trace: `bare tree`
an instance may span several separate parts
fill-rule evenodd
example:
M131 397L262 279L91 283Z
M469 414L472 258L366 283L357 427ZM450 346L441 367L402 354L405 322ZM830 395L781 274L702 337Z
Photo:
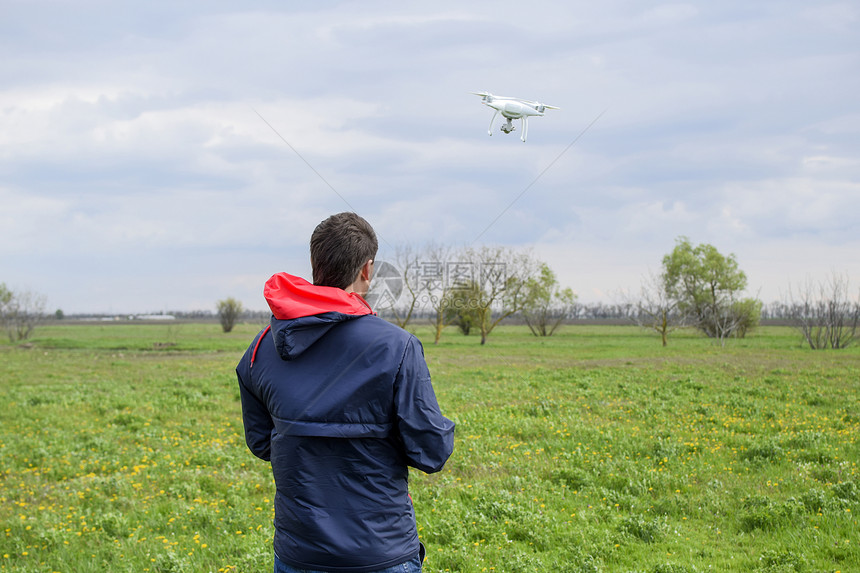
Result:
M420 309L422 296L425 291L425 284L421 279L421 257L418 251L410 245L403 245L395 248L392 261L381 262L375 271L374 276L368 296L368 302L380 313L391 317L394 323L405 329L413 317L414 313Z
M737 299L730 297L721 304L706 305L696 317L700 324L708 324L708 336L716 338L723 347L729 337L743 338L748 331L758 326L760 320L762 303L754 298Z
M0 284L0 321L6 329L9 340L13 342L29 338L35 328L44 317L46 302L46 296L28 290L19 292L14 292L8 289L5 284Z
M519 252L503 247L484 247L466 250L466 256L481 297L474 304L481 319L480 328L482 345L486 343L487 338L494 328L504 319L521 311L529 298L529 280L537 276L538 264L529 252Z
M791 287L789 293L788 310L794 327L800 331L806 344L812 349L838 349L848 347L857 337L857 330L860 323L860 302L850 300L848 295L850 284L848 277L834 272L830 278L816 284L810 279L795 292Z
M457 269L455 264L461 257L454 248L438 244L429 244L423 250L419 263L418 280L421 285L420 289L425 306L429 309L434 329L434 344L438 344L445 327L453 324L457 317L449 311L452 304L452 293L454 285L448 272L450 268Z
M679 310L679 304L678 299L671 296L666 287L666 282L664 276L650 272L644 280L640 288L639 297L635 299L627 295L621 294L625 301L633 309L628 316L640 327L652 330L660 334L663 348L668 345L668 337L671 332L688 324L687 316Z

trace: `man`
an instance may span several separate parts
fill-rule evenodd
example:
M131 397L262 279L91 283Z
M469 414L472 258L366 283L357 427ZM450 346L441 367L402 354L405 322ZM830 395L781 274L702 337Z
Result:
M440 471L453 450L454 423L441 415L418 339L375 315L363 298L369 288L377 246L376 234L366 220L353 213L339 213L321 222L312 233L310 250L314 284L282 272L269 278L263 292L273 314L270 325L255 338L237 367L247 445L256 456L271 463L276 484L274 552L276 573L303 571L346 572L419 572L423 558L423 548L419 543L412 504L408 491L408 465L428 473Z

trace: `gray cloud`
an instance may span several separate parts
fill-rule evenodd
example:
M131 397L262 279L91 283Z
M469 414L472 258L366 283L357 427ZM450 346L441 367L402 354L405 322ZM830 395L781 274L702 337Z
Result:
M825 267L860 275L855 256L860 236L854 218L859 206L860 50L854 34L860 9L844 2L811 6L801 2L641 4L619 1L591 4L487 2L410 7L388 2L324 2L298 11L275 1L237 10L233 3L6 3L0 31L0 112L0 281L41 291L66 312L210 307L219 296L238 295L250 308L263 308L259 285L276 270L306 271L306 240L314 225L331 212L354 208L372 220L384 242L469 244L483 229L482 241L534 247L585 300L606 297L613 289L634 287L683 234L734 253L765 299L777 297L784 282ZM529 142L486 129L492 112L467 92L478 90L541 100L563 108L530 121ZM574 147L557 157L597 115L609 110ZM260 113L301 156L292 151L256 114ZM61 271L63 288L48 277Z

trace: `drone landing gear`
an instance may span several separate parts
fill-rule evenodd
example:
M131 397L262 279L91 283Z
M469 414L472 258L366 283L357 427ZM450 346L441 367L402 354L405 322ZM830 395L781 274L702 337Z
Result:
M496 118L499 114L499 110L495 110L490 122L488 129L488 135L492 136L492 130L493 124Z

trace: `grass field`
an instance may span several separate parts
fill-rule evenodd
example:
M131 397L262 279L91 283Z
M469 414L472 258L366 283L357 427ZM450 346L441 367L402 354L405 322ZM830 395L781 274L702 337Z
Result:
M721 347L690 333L677 334L664 349L657 338L632 327L568 326L551 338L537 339L520 327L500 327L482 348L476 339L448 331L436 347L428 330L418 328L443 412L457 423L455 452L442 472L429 476L413 471L411 484L420 534L428 549L425 571L566 572L609 571L655 573L720 571L785 572L860 571L860 448L860 349L820 352L803 349L792 330L768 327ZM234 366L259 326L243 325L225 335L216 324L45 325L25 347L0 344L0 571L128 572L271 571L273 483L268 465L251 456L244 445Z

